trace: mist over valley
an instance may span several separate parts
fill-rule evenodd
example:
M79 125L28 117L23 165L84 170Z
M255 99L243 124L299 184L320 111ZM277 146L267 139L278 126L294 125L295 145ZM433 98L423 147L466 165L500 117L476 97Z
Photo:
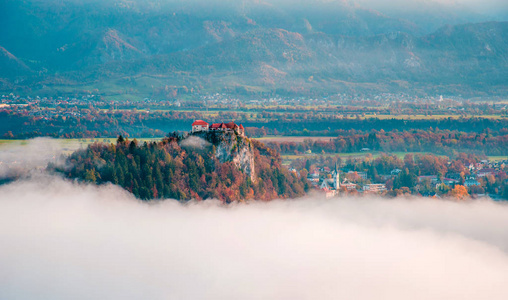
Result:
M508 4L499 0L263 0L18 0L0 2L0 299L476 299L508 299Z
M294 200L230 205L226 207L214 201L192 202L185 205L172 200L147 204L138 201L122 189L111 185L102 186L84 185L52 177L39 176L0 187L0 236L2 240L0 251L0 277L2 281L0 296L4 299L50 298L55 299L87 299L99 297L138 299L186 298L235 299L240 295L247 299L331 299L339 297L370 299L382 296L393 299L459 298L464 299L504 299L508 295L504 275L508 271L507 206L488 201L461 203L423 199L382 200L375 197L360 199L350 198L330 200L315 196Z

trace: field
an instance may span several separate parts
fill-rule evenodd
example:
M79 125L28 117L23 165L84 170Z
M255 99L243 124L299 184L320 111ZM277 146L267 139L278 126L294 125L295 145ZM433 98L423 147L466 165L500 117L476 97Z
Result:
M62 148L64 154L69 154L81 148L85 148L90 144L94 142L116 143L116 138L107 138L85 139L59 139L39 138L42 139L50 140L55 143L54 146L58 146ZM0 139L0 152L5 151L13 147L18 146L24 146L34 140L14 140ZM141 142L148 141L156 140L158 139L136 139Z
M374 115L366 115L363 117L359 117L362 119L372 118L376 118L381 120L390 119L415 120L436 120L452 118L453 119L458 119L462 117L471 118L476 118L474 117L489 119L506 119L506 116L494 115L465 115L463 116L454 114L454 115L450 114L442 115L392 115L376 114Z
M294 160L298 159L313 158L322 156L325 157L339 157L344 160L349 158L354 159L359 159L364 158L370 154L371 154L374 159L384 154L392 155L396 155L399 159L403 159L405 155L410 154L416 155L419 154L431 154L444 157L446 155L438 155L434 153L422 152L394 152L390 153L378 152L356 152L354 153L340 153L312 154L290 155L282 155L283 164L288 165ZM508 160L508 156L487 156L488 159L492 161L499 161Z
M291 142L302 143L306 140L318 141L321 140L328 141L334 137L324 136L266 136L268 137L256 138L255 139L262 142Z
M508 160L508 156L489 156L488 158L491 160L495 161L499 161Z
M318 154L316 153L309 154L289 155L282 155L283 163L288 164L292 161L298 159L302 159L321 156L326 157L339 157L343 159L352 158L363 158L371 154L374 159L384 154L396 155L398 158L403 159L406 154L425 154L429 152L397 152L387 153L376 151L372 151L370 152L335 153ZM57 142L62 148L64 153L69 154L94 142L115 143L117 138L96 138L94 139L51 139ZM256 140L263 142L291 142L302 143L304 140L309 139L314 141L319 140L323 140L327 141L332 137L310 137L296 136L292 137L286 136L269 136L271 137L256 138ZM13 146L25 145L29 144L29 140L22 140L0 139L0 151L9 149ZM495 161L508 160L508 156L488 156L488 159ZM136 139L141 142L156 141L160 139L154 138L150 139L144 138Z
M283 164L287 165L291 163L291 161L298 159L312 158L319 157L339 157L344 160L349 158L354 159L360 159L366 157L371 154L374 159L384 154L392 155L396 155L398 158L403 159L405 155L410 154L416 155L417 154L428 154L428 152L394 152L390 153L380 152L375 152L364 152L342 153L337 153L315 154L316 153L311 154L291 155L282 155ZM508 157L499 157L489 157L489 159L494 160L500 160L507 159ZM445 156L443 155L436 155L439 156Z

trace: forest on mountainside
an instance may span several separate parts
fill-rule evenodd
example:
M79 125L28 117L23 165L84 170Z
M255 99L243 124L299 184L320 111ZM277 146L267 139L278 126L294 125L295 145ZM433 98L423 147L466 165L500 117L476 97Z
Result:
M508 23L505 18L484 16L453 4L443 5L430 1L423 1L410 13L392 15L352 1L297 1L254 1L204 1L118 0L96 1L25 0L21 1L3 1L0 13L0 28L4 29L0 37L0 91L57 94L71 91L96 90L97 94L124 97L131 96L169 99L175 89L180 96L213 92L229 92L239 95L259 96L265 93L284 95L323 95L332 93L385 92L408 92L421 95L441 93L477 95L491 94L506 95Z

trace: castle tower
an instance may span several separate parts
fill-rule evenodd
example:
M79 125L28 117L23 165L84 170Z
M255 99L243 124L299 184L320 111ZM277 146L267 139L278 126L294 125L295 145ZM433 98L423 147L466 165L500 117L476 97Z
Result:
M240 134L241 136L245 136L245 130L242 124L240 124L239 128Z

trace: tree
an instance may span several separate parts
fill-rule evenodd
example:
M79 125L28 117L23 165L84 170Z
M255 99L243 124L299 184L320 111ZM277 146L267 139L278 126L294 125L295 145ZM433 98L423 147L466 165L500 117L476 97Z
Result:
M469 187L469 192L471 195L476 194L484 194L485 192L485 191L482 186L477 185L473 185Z
M449 193L449 195L459 200L462 200L469 196L468 192L466 187L462 185L456 185Z
M416 184L417 179L415 174L410 173L407 167L404 171L400 172L397 178L395 179L394 184L394 189L399 189L403 187L406 187L410 189L413 188Z
M370 148L374 150L378 150L380 148L380 144L376 134L375 132L370 132L372 133L369 133L367 141L367 146Z
M97 177L95 173L95 169L87 169L85 175L85 181L91 182L92 183L96 183L97 181Z
M437 194L440 195L445 195L449 193L450 191L450 187L444 184L440 184L437 189Z
M311 160L307 159L305 163L305 168L309 173L311 170L311 165L312 167Z
M502 197L507 200L508 200L508 184L505 184L503 188L503 190Z

